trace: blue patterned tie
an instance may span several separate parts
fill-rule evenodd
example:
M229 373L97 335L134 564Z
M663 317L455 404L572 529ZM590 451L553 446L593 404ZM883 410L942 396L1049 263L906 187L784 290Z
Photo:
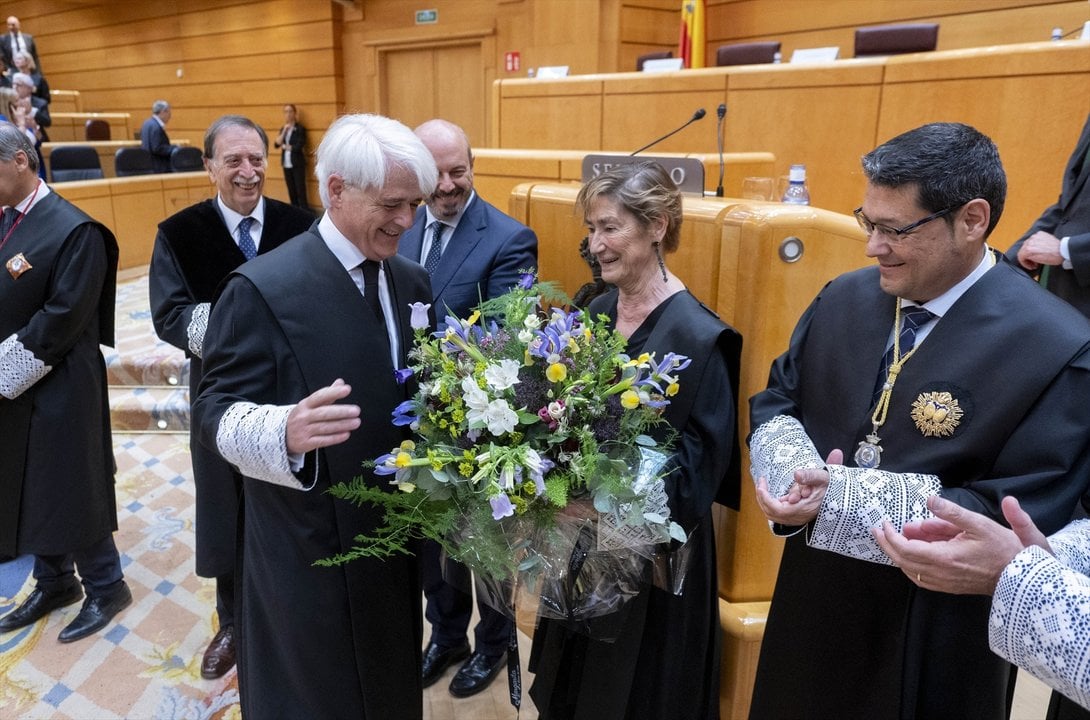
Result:
M244 217L239 224L239 247L247 261L255 257L257 253L257 249L253 239L250 233L250 229L255 220L253 217Z
M899 339L900 354L902 358L914 348L918 329L935 317L933 313L921 306L906 306L901 309L902 321ZM883 357L871 405L877 403L887 378L889 367L893 362L894 346L890 345Z
M11 231L19 214L15 208L9 206L3 210L2 218L0 218L0 240L6 239L8 235Z
M425 270L432 276L438 267L442 248L442 242L441 244L443 224L439 221L433 221L432 226L433 230L431 243L428 254L424 263Z

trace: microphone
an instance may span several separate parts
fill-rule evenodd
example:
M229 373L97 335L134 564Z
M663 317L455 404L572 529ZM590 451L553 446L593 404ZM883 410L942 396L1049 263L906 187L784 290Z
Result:
M629 157L634 156L672 136L692 123L701 119L707 114L704 108L699 108L692 116L689 120L674 130L656 139L631 153Z
M718 183L716 191L716 197L724 197L723 182L725 168L723 142L723 124L727 109L726 104L722 103L718 107L717 112L718 122L717 133L719 164L719 172Z

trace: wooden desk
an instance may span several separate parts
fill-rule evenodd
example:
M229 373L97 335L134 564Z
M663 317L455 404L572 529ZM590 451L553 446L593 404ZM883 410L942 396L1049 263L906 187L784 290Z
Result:
M201 200L212 197L214 190L205 172L163 174L63 183L53 187L58 193L112 230L117 238L119 246L119 269L145 266L149 263L158 224L168 216Z
M724 67L661 73L595 74L556 79L500 79L494 83L489 145L498 148L538 146L550 150L622 148L634 149L682 124L698 106L706 108L708 116L665 141L654 150L708 154L715 149L714 115L719 102L727 105L724 133L726 150L771 152L776 158L775 176L785 175L791 163L806 163L813 205L848 215L860 203L865 183L858 159L878 144L903 131L936 120L971 123L996 140L1009 177L1009 191L1004 215L991 242L1005 250L1059 194L1062 171L1090 109L1090 41L1028 43L803 65L786 64Z
M106 120L111 126L111 140L130 140L134 138L130 124L130 113L51 112L52 125L47 131L52 142L75 141L82 141L85 137L85 123L91 119L99 119Z

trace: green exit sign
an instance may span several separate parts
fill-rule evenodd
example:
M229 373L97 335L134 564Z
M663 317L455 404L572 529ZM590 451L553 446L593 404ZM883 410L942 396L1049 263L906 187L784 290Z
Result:
M438 22L438 9L429 9L427 10L419 10L415 12L415 22L417 25L426 24L434 24Z

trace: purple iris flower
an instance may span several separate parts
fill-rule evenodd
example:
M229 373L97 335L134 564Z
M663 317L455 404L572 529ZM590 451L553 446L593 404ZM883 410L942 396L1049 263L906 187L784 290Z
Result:
M509 498L504 492L489 499L492 509L493 519L497 521L505 517L508 517L514 514L514 507Z
M414 372L411 368L403 368L394 370L395 381L399 384L404 384L409 378L413 376Z
M374 474L382 476L391 475L397 473L397 468L387 464L395 458L395 453L387 453L375 459Z
M391 413L393 417L392 424L396 426L406 426L418 421L420 418L412 414L413 404L413 400L406 400L397 406Z
M529 290L533 287L535 278L534 273L521 273L518 280L517 287L523 290Z

